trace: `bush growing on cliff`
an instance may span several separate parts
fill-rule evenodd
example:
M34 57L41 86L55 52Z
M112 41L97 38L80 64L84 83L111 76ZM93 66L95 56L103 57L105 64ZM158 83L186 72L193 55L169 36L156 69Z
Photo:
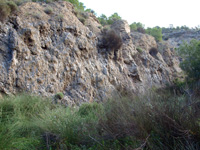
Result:
M103 47L108 48L110 50L116 51L121 48L122 44L123 44L122 39L120 35L115 32L117 31L111 30L106 30L103 35Z
M109 17L107 17L107 16L103 14L99 17L98 18L98 19L102 26L109 25L113 24L115 21L120 20L121 20L121 17L117 14L119 13L115 13L113 14Z
M143 33L145 33L144 24L143 24L139 22L137 23L135 22L131 24L130 27L131 31L137 31Z
M78 1L80 0L64 0L69 2L72 3L75 7L75 8L81 11L84 11L85 7L83 3L81 2Z
M140 47L137 47L136 50L140 53L144 52L142 51L144 50Z
M108 22L108 20L107 16L103 14L99 17L98 18L98 19L102 26L104 26L108 24L107 20Z
M53 9L50 7L46 8L44 11L45 13L50 15L53 14Z
M119 13L115 13L111 15L108 19L108 24L110 24L110 25L114 23L115 21L120 20L121 20L121 17L117 14Z

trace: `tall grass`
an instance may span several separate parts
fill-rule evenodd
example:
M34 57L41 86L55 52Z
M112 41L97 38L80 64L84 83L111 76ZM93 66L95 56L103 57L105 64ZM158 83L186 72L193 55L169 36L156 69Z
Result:
M22 150L47 149L57 150L62 149L88 149L92 150L99 149L114 149L118 150L125 149L139 149L158 150L162 149L169 150L196 150L200 149L200 99L196 97L191 98L186 95L175 95L165 90L159 90L159 92L148 92L147 94L138 96L128 95L123 95L120 97L114 97L100 104L96 103L89 103L83 104L79 107L72 108L68 107L68 108L58 105L52 104L50 100L28 95L23 95L8 97L0 100L0 149L5 150L18 149ZM193 101L188 105L188 98Z

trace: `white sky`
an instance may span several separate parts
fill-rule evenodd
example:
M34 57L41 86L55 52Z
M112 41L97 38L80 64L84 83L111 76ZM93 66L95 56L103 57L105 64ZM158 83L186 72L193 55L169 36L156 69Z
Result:
M78 0L81 2L87 7L85 8L90 8L96 12L99 17L101 14L105 14L108 17L114 13L117 12L122 18L123 19L127 20L129 24L133 23L134 22L140 22L146 25L144 26L147 27L152 27L156 26L165 27L169 27L169 24L173 24L175 26L173 27L185 25L189 27L194 27L200 25L200 0Z

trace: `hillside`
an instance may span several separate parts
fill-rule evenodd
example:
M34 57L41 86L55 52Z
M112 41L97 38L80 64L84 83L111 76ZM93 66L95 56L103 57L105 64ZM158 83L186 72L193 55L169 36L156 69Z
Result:
M147 29L151 35L145 34L144 28L137 28L141 30L132 30L126 21L120 19L116 12L114 16L119 19L109 17L106 21L111 22L102 26L92 11L84 11L84 5L77 0L73 0L74 5L66 1L26 2L22 1L18 7L13 1L0 1L0 150L144 150L200 150L200 144L200 71L200 41L190 39L194 37L198 37L198 33L194 32L175 33L170 31L164 33L164 41L162 41L161 28ZM189 43L179 46L181 39L186 39ZM173 50L178 46L177 51Z

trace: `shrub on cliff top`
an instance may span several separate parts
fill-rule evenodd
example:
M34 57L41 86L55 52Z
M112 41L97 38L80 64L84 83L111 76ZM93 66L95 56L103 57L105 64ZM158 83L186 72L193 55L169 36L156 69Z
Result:
M146 29L146 33L153 36L154 37L156 41L162 41L162 29L158 27L153 27L155 28L148 28Z
M131 24L130 27L131 31L137 31L143 33L145 33L144 25L145 27L145 25L139 22L137 23L135 22Z
M109 17L107 17L107 16L103 14L99 17L98 18L98 19L102 26L109 25L113 24L115 21L120 20L121 20L121 17L117 14L119 13L115 13L113 14Z

